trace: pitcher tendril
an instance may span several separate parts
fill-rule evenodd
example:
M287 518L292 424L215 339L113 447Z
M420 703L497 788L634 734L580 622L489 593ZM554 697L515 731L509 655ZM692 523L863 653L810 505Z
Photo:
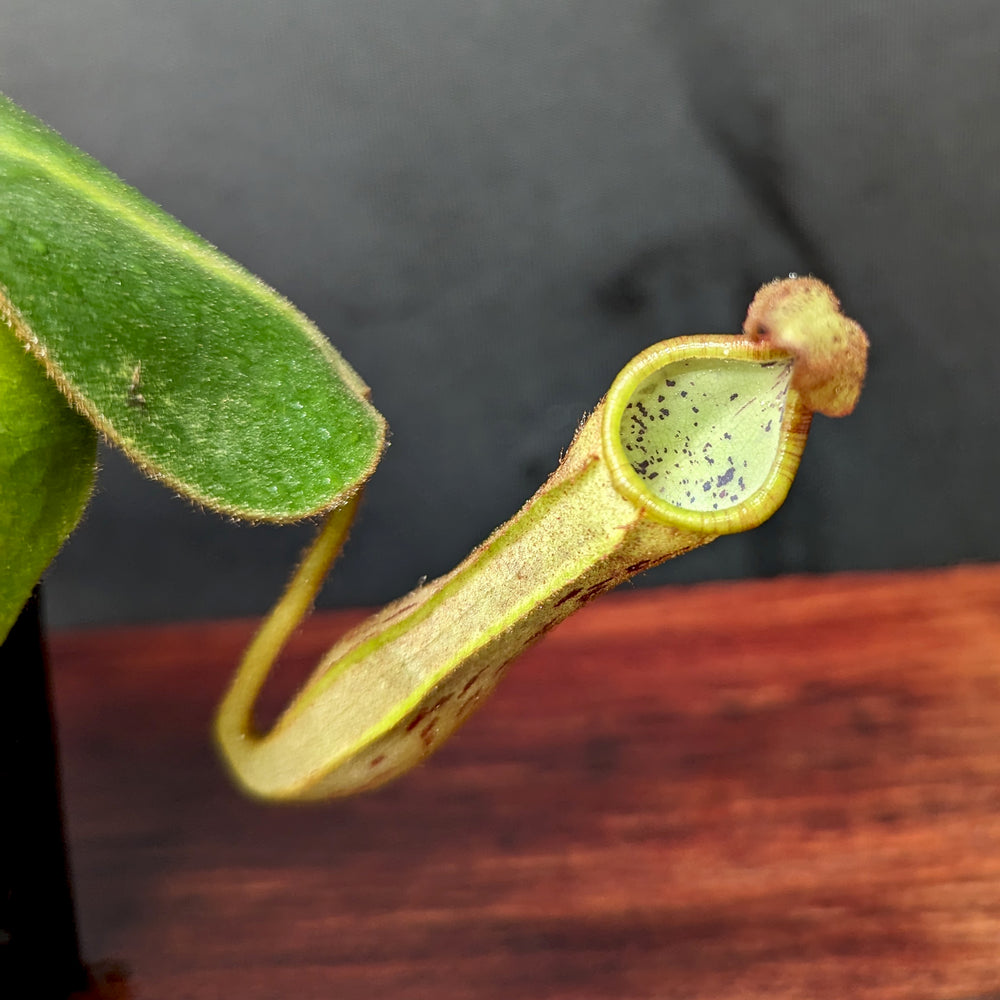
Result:
M216 738L236 779L250 793L263 798L307 800L349 794L380 785L419 763L464 721L494 687L512 659L575 610L639 572L723 535L753 528L771 516L782 503L795 475L814 411L840 417L855 408L865 373L867 337L856 323L842 315L832 290L815 279L793 277L765 285L750 306L743 335L682 336L647 349L623 369L594 413L584 421L559 467L522 509L451 572L382 609L338 641L268 733L257 733L252 722L254 701L285 641L309 608L348 531L355 505L354 501L331 514L283 596L250 645L216 717Z

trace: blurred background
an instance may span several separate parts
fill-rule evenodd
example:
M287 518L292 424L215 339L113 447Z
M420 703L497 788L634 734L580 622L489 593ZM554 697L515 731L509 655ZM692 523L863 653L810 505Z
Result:
M841 423L818 418L787 505L765 526L668 563L635 584L788 573L939 565L999 558L997 433L1000 216L1000 6L995 1L717 0L420 0L170 0L5 0L0 7L0 89L281 291L312 317L368 383L392 430L391 446L368 489L358 526L320 601L325 606L381 603L448 569L526 499L555 467L577 424L629 358L656 340L693 332L737 332L755 287L790 270L827 279L874 342L869 380L857 414ZM247 527L193 509L104 449L97 493L82 524L47 575L47 618L55 627L260 614L273 602L315 527Z

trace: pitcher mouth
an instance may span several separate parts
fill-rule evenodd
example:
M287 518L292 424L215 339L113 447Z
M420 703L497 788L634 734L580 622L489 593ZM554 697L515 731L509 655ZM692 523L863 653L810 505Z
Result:
M616 488L653 518L686 529L714 535L742 531L762 523L782 504L797 469L811 417L790 382L794 360L788 353L741 336L687 336L656 345L636 357L616 378L606 398L602 434L603 450Z

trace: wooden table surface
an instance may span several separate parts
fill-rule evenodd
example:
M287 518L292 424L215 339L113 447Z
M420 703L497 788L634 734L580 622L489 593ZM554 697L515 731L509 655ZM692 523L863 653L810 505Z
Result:
M417 772L372 794L317 806L269 807L242 798L228 783L207 737L213 707L253 626L246 622L55 634L50 640L81 932L87 958L123 961L138 1000L369 1000L534 1000L657 998L926 998L956 1000L1000 998L1000 565L906 574L844 575L626 592L606 597L555 630L514 666L495 696L440 753ZM299 634L285 659L290 677L301 676L357 613L317 614Z

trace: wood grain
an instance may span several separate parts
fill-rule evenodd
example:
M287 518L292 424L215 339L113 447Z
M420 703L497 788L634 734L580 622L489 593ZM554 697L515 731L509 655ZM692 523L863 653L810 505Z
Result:
M385 995L397 1000L595 1000L631 998L921 998L947 1000L1000 997L1000 566L912 573L801 578L619 593L604 599L558 628L514 666L495 697L445 749L412 775L371 795L312 807L267 807L241 798L228 784L207 738L210 715L252 626L244 622L58 634L51 641L81 931L87 957L124 960L137 998L350 1000ZM303 676L335 635L359 616L345 613L315 615L285 657L290 676Z

